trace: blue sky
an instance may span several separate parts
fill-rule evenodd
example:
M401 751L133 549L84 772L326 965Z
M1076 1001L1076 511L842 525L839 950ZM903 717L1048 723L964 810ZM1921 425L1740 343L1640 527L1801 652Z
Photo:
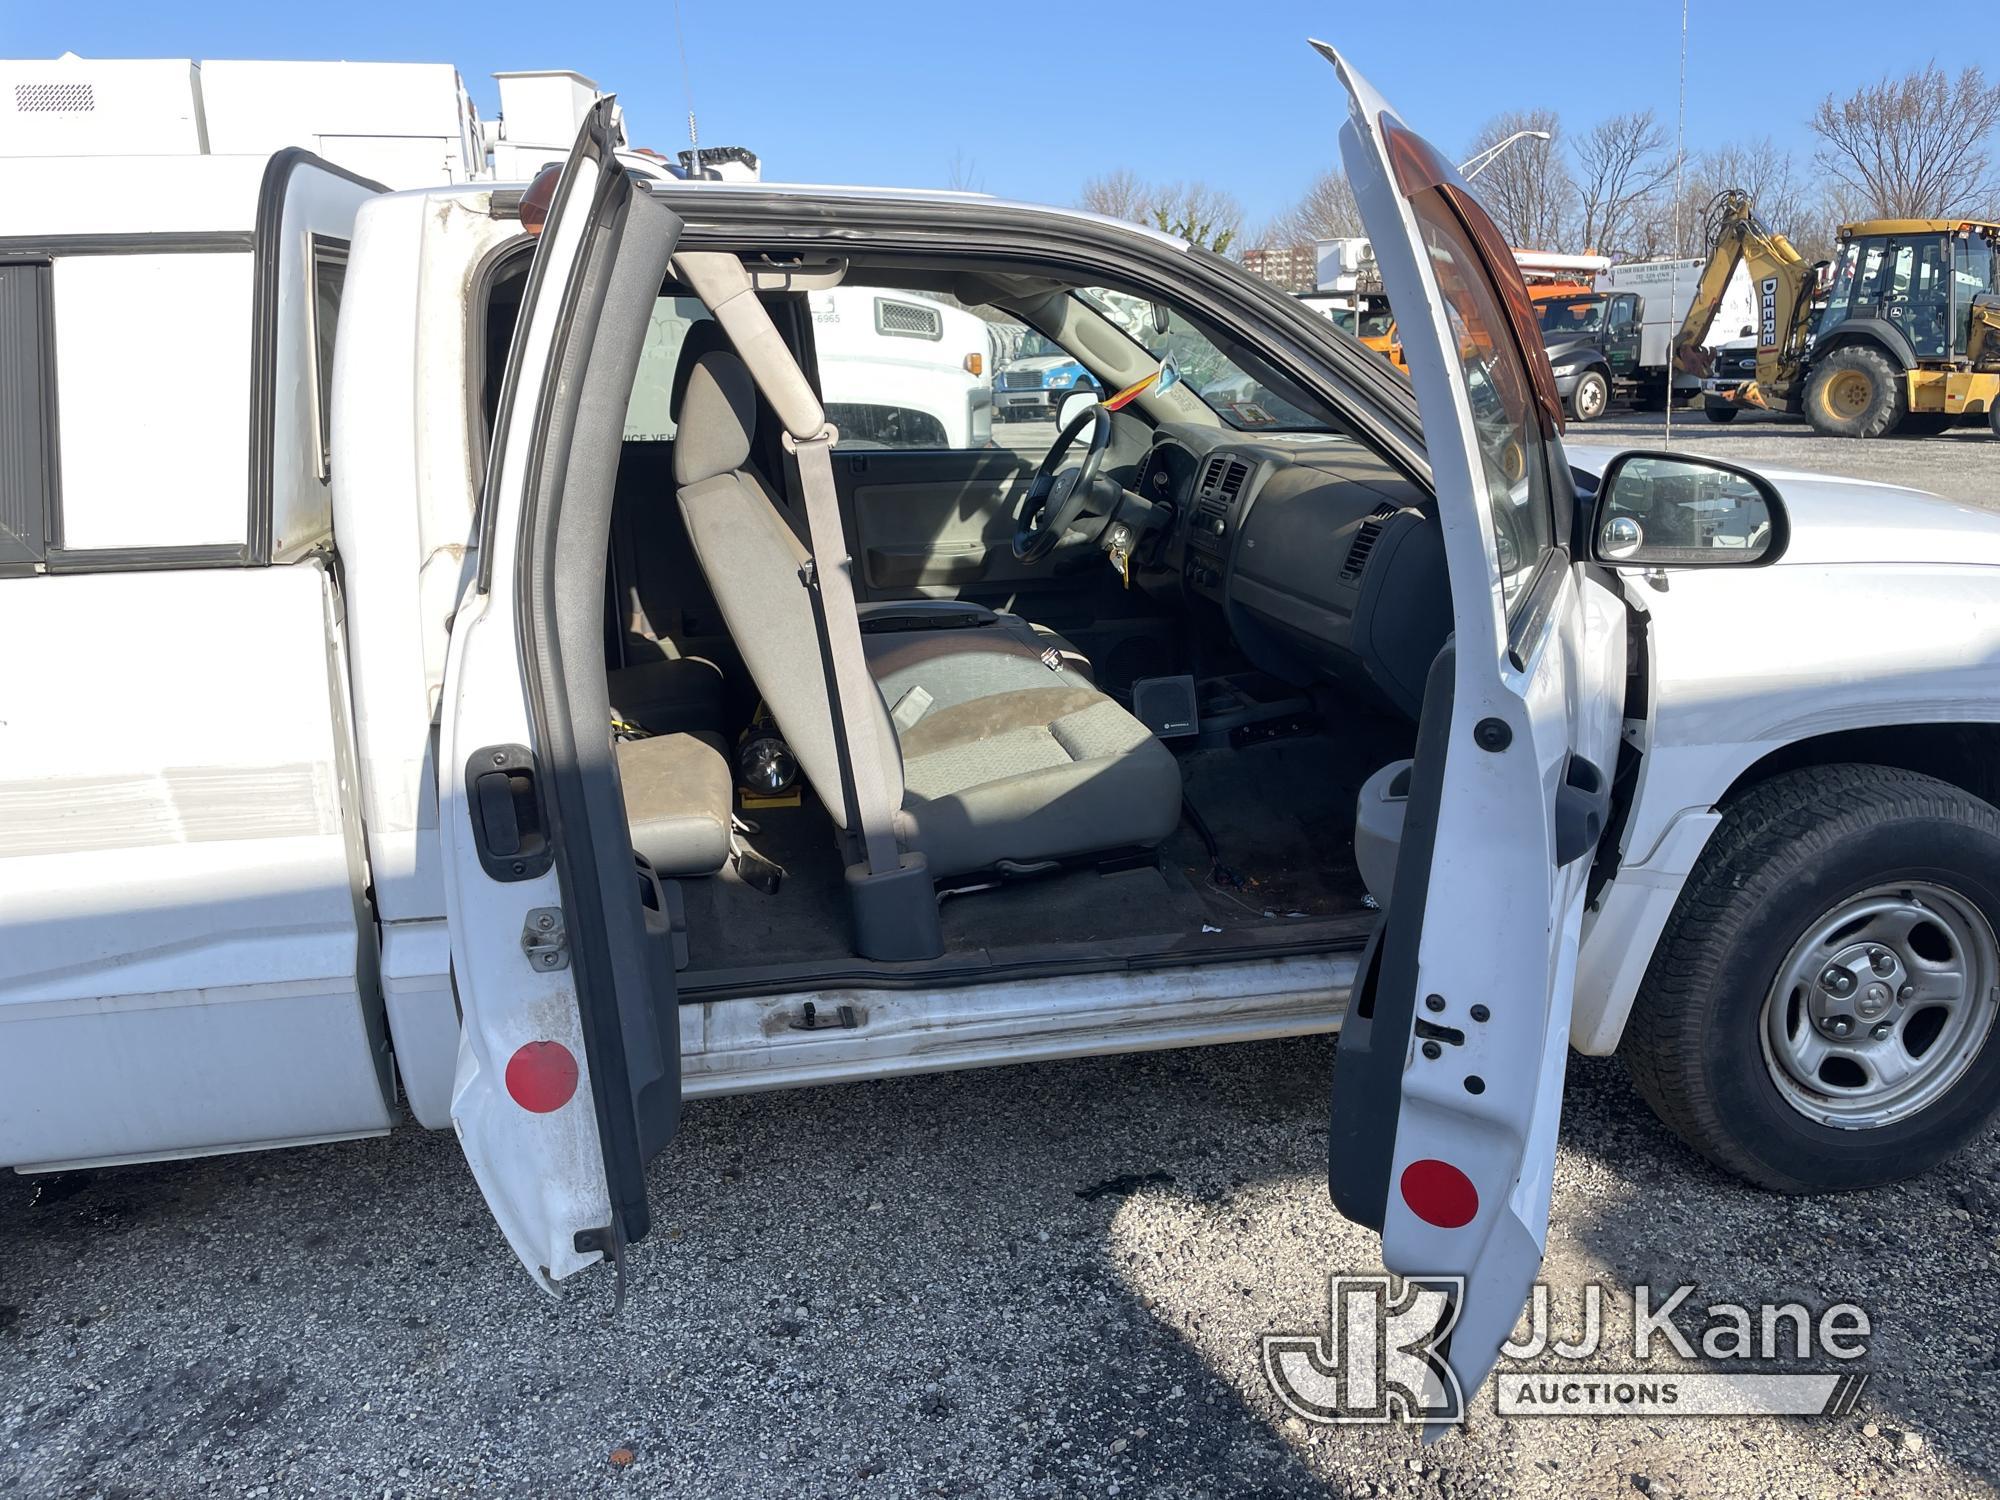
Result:
M1455 154L1494 112L1550 104L1577 131L1606 114L1651 104L1671 131L1677 102L1679 0L1630 0L1571 11L1496 3L1356 4L1351 0L1049 5L907 0L680 0L703 141L756 148L774 178L942 185L957 158L969 163L977 187L1008 196L1068 203L1088 176L1122 166L1150 178L1204 178L1231 188L1255 221L1284 208L1337 151L1337 82L1303 40L1316 33L1339 45L1418 128ZM484 115L497 107L493 70L572 67L620 94L635 143L672 151L686 144L686 106L671 2L600 7L494 0L431 6L375 0L311 7L233 0L191 4L0 1L0 55L170 56L442 61L458 66ZM1804 157L1811 145L1804 121L1820 96L1931 60L2000 69L2000 39L1981 26L1867 26L1862 47L1838 7L1760 16L1728 0L1692 0L1687 110L1689 151L1767 133Z

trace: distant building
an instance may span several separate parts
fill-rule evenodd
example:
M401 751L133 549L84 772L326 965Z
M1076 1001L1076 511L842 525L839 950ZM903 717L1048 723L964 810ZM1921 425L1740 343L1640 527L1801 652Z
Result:
M1295 293L1315 290L1318 283L1317 253L1313 242L1292 245L1256 247L1243 252L1242 264L1251 274L1289 293Z

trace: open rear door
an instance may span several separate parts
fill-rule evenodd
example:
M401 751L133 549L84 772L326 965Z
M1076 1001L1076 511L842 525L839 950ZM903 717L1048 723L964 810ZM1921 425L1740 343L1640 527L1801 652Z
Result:
M1317 42L1352 96L1341 148L1394 310L1425 429L1450 577L1455 635L1429 675L1400 850L1386 915L1340 1041L1333 1093L1329 1183L1346 1217L1380 1230L1388 1269L1440 1285L1449 1297L1441 1347L1467 1401L1496 1359L1538 1272L1545 1239L1583 889L1604 819L1621 723L1625 662L1624 605L1569 555L1575 499L1559 436L1560 406L1523 283L1508 247L1452 168L1332 49ZM1450 1391L1425 1414L1454 1415Z
M480 510L476 566L453 619L437 756L440 825L454 978L463 1023L451 1114L467 1159L509 1243L543 1286L603 1257L623 1264L623 1248L649 1230L644 1164L671 1139L679 1115L678 1034L669 941L651 874L636 868L615 767L602 652L603 569L623 415L647 322L681 223L633 186L614 159L609 99L593 108L549 205L508 361Z

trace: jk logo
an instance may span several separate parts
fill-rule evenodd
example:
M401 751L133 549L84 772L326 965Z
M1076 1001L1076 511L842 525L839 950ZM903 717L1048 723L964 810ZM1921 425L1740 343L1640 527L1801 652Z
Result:
M1324 1332L1263 1335L1261 1342L1265 1378L1286 1407L1308 1421L1331 1424L1463 1422L1464 1394L1441 1349L1457 1319L1464 1291L1463 1277L1441 1277L1422 1282L1394 1279L1385 1274L1330 1276L1328 1325Z

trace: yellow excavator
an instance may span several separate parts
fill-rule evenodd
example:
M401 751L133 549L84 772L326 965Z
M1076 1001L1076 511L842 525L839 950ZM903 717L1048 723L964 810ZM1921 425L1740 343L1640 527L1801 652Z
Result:
M1746 407L1801 414L1822 434L1857 437L1938 433L1964 416L1984 414L2000 436L2000 295L1996 295L1996 272L2000 270L2000 223L1955 219L1878 219L1843 225L1831 263L1808 264L1784 236L1762 225L1747 194L1733 189L1713 199L1707 215L1711 255L1674 346L1675 369L1703 378L1709 416L1725 421ZM1747 265L1757 297L1755 373L1745 380L1714 379L1703 343L1737 263Z

